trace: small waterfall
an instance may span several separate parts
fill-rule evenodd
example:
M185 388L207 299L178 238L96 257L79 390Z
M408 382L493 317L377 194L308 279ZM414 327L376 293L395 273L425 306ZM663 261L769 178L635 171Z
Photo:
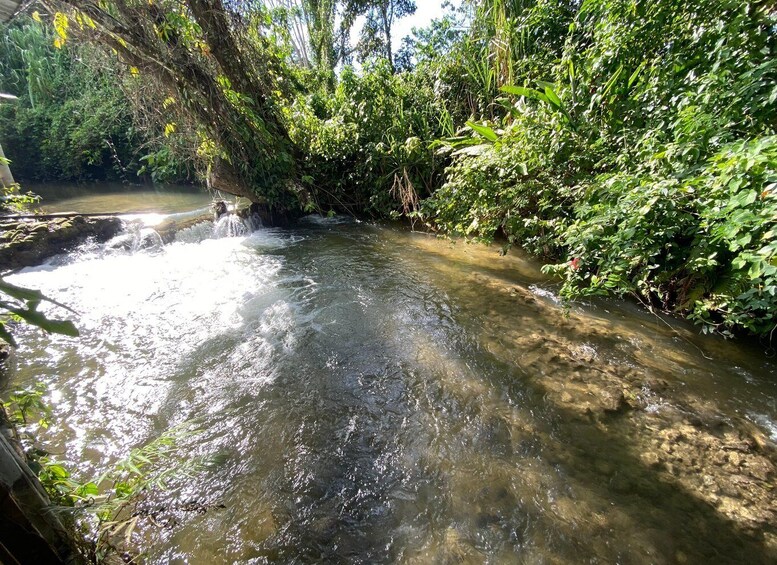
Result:
M244 219L233 213L228 213L223 215L214 222L210 221L204 221L178 231L174 237L175 242L184 243L198 243L208 239L217 239L233 237L246 237L263 226L261 220L257 215L252 215ZM160 234L153 228L144 226L139 222L134 221L126 223L124 232L105 243L106 251L123 251L132 253L140 251L159 251L165 246Z
M243 219L234 214L225 214L218 219L215 223L209 221L200 223L177 232L175 236L175 241L182 243L198 243L207 239L216 239L230 237L239 237L246 236L262 227L261 219L257 215L252 215L247 218Z
M216 221L213 234L215 238L234 237L247 236L252 230L239 216L232 214L225 214Z
M143 250L150 251L158 251L162 249L164 245L161 235L155 230L149 227L144 227L139 223L132 223L126 224L125 232L109 240L105 245L105 249L109 251L127 251L133 253Z
M182 243L199 243L207 239L212 239L214 236L214 225L212 221L204 221L178 231L175 235L175 242Z
M262 221L258 214L250 214L243 220L249 230L249 232L253 232L258 230L263 227Z
M155 230L147 227L139 230L138 235L134 242L132 250L134 252L141 250L160 250L164 245L161 235Z

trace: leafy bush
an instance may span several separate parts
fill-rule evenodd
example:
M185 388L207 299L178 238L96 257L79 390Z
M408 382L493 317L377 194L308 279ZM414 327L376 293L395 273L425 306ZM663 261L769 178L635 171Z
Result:
M760 2L744 3L725 0L636 3L617 0L586 0L571 14L562 57L554 58L540 40L529 59L510 51L515 60L506 65L519 85L506 85L481 114L489 125L470 121L470 134L443 142L453 157L443 187L422 204L427 223L443 232L490 241L499 234L541 256L565 260L546 269L563 277L562 293L569 298L592 294L633 294L647 303L687 314L707 331L771 333L777 321L775 243L777 167L775 136L777 89L777 44L773 32L777 16ZM558 26L565 16L536 4L511 19L532 24L535 38ZM496 37L506 34L491 20L480 25ZM551 82L536 79L541 69ZM493 51L483 65L493 64ZM482 87L473 95L483 97Z
M335 209L353 213L364 212L383 217L402 205L389 194L397 179L407 179L414 191L423 196L430 193L435 184L439 161L428 147L432 140L445 133L444 107L433 91L432 77L421 72L394 74L386 61L380 60L368 66L359 74L349 67L343 70L333 95L323 91L298 96L285 110L290 137L301 152L304 163L303 178L311 195L310 209Z
M146 162L146 168L160 180L172 180L188 177L188 171L181 161L180 152L173 154L170 149L171 143L154 125L139 123L126 94L142 87L140 82L131 78L125 81L122 69L116 66L113 60L88 45L69 44L60 48L54 47L56 33L39 18L21 16L12 23L2 27L3 36L0 42L0 91L14 93L20 97L17 102L0 104L0 139L18 178L27 181L113 179L134 181L141 166L142 155L166 151L174 157L158 167Z

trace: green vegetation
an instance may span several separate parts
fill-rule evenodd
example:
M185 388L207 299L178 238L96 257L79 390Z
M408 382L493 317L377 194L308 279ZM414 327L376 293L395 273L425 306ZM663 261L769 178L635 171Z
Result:
M203 456L193 457L184 453L184 444L201 432L189 421L168 430L155 439L140 447L130 450L129 454L96 479L79 482L56 457L42 448L34 432L49 427L51 411L44 399L47 389L41 382L34 386L14 391L8 395L8 401L0 403L0 409L4 409L16 431L30 468L37 476L61 518L65 518L73 531L78 532L77 548L85 560L92 563L114 562L117 556L131 556L135 548L132 541L133 534L138 526L146 524L157 525L180 510L202 512L208 509L203 505L171 507L171 503L155 499L162 493L179 486L200 473L213 462L213 458ZM138 562L142 556L132 555L133 562Z
M0 126L8 154L15 146L51 176L89 177L90 162L165 179L196 170L211 186L245 196L287 216L313 210L385 217L403 215L443 234L520 246L543 258L563 283L562 294L569 298L600 294L633 295L647 305L688 316L708 331L772 335L777 305L777 38L777 13L770 2L722 0L656 1L618 0L470 0L399 45L391 45L391 28L396 19L415 10L412 2L382 0L369 2L249 1L121 2L61 2L61 11L14 23L0 57L6 78L1 87L25 98L15 111L3 106L4 123L31 134L24 141ZM360 15L367 22L353 45L350 39ZM89 107L89 119L74 119ZM17 171L26 170L15 156Z
M75 337L80 334L74 324L68 320L57 320L49 318L37 310L42 301L46 301L65 309L70 310L65 306L46 297L39 291L17 286L7 282L0 278L0 338L12 345L16 345L10 327L15 323L23 322L39 328L47 332L61 334Z
M47 429L51 424L51 410L44 400L48 388L39 381L34 385L9 392L0 407L13 427L30 468L37 476L54 506L68 511L60 514L79 535L78 549L89 562L104 562L133 549L132 535L138 525L172 515L174 508L166 508L170 503L155 503L155 497L163 491L177 486L201 472L211 463L213 458L208 456L191 457L184 453L183 444L201 431L191 422L186 422L168 430L147 444L131 450L128 455L99 477L92 480L77 480L63 463L41 446L35 432ZM68 310L66 306L47 298L37 291L10 284L0 278L0 338L16 347L16 342L9 328L19 323L29 324L47 332L77 337L79 333L72 321L52 319L36 311L41 302L46 301ZM190 510L201 512L208 508L200 505Z
M777 154L775 148L777 53L774 34L775 14L765 3L702 1L681 3L587 0L574 10L575 3L539 2L511 13L509 3L493 2L491 13L504 10L505 31L518 37L504 65L492 50L491 73L502 94L494 97L495 114L481 113L488 127L470 123L471 136L446 143L453 156L443 187L423 204L429 223L447 232L490 241L497 234L549 260L564 261L546 269L564 278L563 294L569 298L594 294L633 294L647 303L687 314L706 329L728 333L739 329L766 336L774 330L777 310ZM541 40L565 29L563 48L555 52ZM526 36L539 38L524 57Z
M162 180L184 179L188 176L185 159L162 161L158 154L175 154L162 134L158 124L150 124L140 108L128 104L128 100L142 98L138 81L124 80L122 73L110 56L88 45L72 43L58 48L54 43L57 36L52 26L44 23L37 12L35 18L23 16L0 29L0 92L18 95L19 101L0 104L0 135L17 178L25 182L74 180L81 181L110 179L137 182L137 175L151 158L160 162L151 171Z

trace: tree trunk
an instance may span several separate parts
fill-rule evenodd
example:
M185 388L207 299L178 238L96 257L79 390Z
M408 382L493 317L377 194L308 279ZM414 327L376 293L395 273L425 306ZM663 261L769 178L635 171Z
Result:
M20 8L22 4L22 0L0 0L0 22L5 22L11 19Z
M115 50L126 63L156 77L166 92L159 102L171 93L182 105L190 119L204 129L225 156L224 163L213 163L211 169L228 170L228 181L216 187L228 192L281 208L295 205L295 195L289 188L293 182L296 161L288 134L275 102L273 92L284 89L278 79L284 72L264 37L241 38L238 31L240 23L234 23L220 0L188 0L186 4L201 33L195 42L189 37L192 31L186 28L187 40L174 29L163 35L158 32L160 22L167 22L166 4L155 2L133 2L125 0L104 3L63 0L75 10L86 14L97 24L96 29L83 28L79 31Z
M381 15L383 26L383 30L385 38L386 50L386 56L392 72L395 72L395 68L393 58L391 34L391 17L389 14L389 7L390 1L381 6Z

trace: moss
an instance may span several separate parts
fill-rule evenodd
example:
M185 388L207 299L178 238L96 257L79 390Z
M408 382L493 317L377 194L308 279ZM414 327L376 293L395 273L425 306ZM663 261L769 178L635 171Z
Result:
M5 231L0 235L0 264L3 270L11 270L36 265L48 258L66 251L82 242L88 237L93 237L99 241L105 241L120 231L122 223L118 218L112 217L84 218L80 216L69 218L62 218L46 221L20 222L14 225L4 224Z

